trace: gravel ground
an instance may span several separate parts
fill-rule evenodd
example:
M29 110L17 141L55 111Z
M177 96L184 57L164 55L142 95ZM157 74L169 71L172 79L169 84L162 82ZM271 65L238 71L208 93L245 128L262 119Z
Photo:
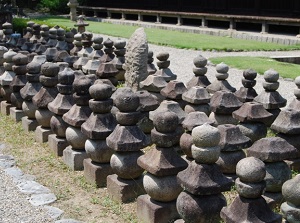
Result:
M24 194L21 193L14 182L12 181L11 177L7 176L4 171L0 168L0 222L3 223L50 223L55 222L50 219L49 215L46 213L44 209L31 205Z

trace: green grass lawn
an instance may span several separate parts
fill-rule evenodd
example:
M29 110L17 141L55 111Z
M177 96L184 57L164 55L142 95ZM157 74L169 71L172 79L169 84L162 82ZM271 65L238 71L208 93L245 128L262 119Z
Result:
M275 70L279 73L281 77L294 79L298 76L300 75L300 65L289 63L279 62L273 59L261 57L248 57L233 56L231 57L217 57L208 59L213 63L216 64L223 62L230 66L230 67L234 67L242 70L251 68L255 70L260 74L262 74L266 71L271 68Z
M222 37L188 33L150 28L144 28L149 42L154 44L172 46L172 47L181 48L204 50L229 51L253 51L262 50L266 51L273 50L287 50L300 49L300 45L295 45L291 46L269 43L254 41L244 40L227 37ZM87 31L119 37L129 38L132 34L138 27L136 26L129 26L98 22L88 21L89 25L87 28ZM73 28L75 23L66 18L56 17L45 17L36 20L42 22L50 23L54 25L58 25Z

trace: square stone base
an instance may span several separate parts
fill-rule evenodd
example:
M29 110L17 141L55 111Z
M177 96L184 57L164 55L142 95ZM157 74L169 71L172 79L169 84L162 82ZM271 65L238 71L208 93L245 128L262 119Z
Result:
M99 163L91 162L93 161L89 158L83 161L84 169L84 174L85 178L88 183L96 185L98 187L105 187L106 185L107 176L113 174L112 167L111 169L110 163Z
M172 222L176 219L180 218L176 208L176 200L171 202L160 202L152 200L149 195L142 195L137 198L137 216L140 221L140 222L147 223L163 223Z
M69 144L65 138L58 138L56 134L52 134L48 136L48 143L49 147L53 152L55 155L56 156L63 156L63 151Z
M9 115L10 113L10 108L13 106L11 104L6 102L7 101L1 101L1 113L4 115Z
M146 193L143 186L143 177L140 177L136 179L131 180L127 180L119 178L116 174L112 174L114 175L109 175L107 178L107 189L109 194L113 200L120 202L126 203L134 201L138 196Z
M26 116L22 118L22 126L25 132L35 131L38 125L38 123L36 119L28 119L28 117Z
M20 122L23 116L24 118L25 114L24 114L23 110L18 109L15 107L11 107L10 110L10 116L12 119L13 120L16 122Z
M292 171L293 170L299 172L300 170L300 158L296 159L290 160L284 160L288 165Z
M50 128L46 128L41 126L38 126L35 131L35 138L36 142L43 143L48 141L48 136L53 133L52 132Z
M72 170L75 171L79 171L83 170L83 160L87 158L88 158L86 153L85 150L73 150L71 146L69 146L64 149L63 152L63 160L66 165Z

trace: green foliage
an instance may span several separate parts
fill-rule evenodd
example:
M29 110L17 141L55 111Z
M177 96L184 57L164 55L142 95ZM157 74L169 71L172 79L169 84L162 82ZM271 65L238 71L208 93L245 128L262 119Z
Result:
M256 57L236 56L232 56L228 57L220 57L210 58L210 62L217 64L223 62L230 66L230 67L234 67L242 70L251 68L255 70L260 74L264 74L264 72L272 68L273 69L277 71L280 75L281 77L286 78L290 78L294 79L295 78L299 75L300 65L289 63L280 62L270 58L264 57Z
M21 18L13 18L12 25L13 25L13 29L15 32L23 34L23 32L27 25L27 22L28 20Z
M62 13L68 13L69 11L69 7L67 6L68 0L41 0L38 6L41 9L43 9L43 11L49 11L49 12L57 14Z

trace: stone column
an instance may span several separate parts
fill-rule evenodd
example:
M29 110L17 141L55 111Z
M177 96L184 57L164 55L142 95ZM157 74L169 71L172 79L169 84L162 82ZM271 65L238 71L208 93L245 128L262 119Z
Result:
M156 56L158 60L157 63L158 68L160 68L156 71L155 75L161 76L166 80L164 81L168 82L172 80L176 80L177 76L177 75L172 72L169 68L170 64L170 60L168 60L169 56L169 53L167 52L162 52L158 54Z
M1 94L3 97L3 101L1 101L1 113L4 115L9 115L10 113L10 108L12 107L11 102L11 92L10 84L12 81L15 75L15 71L14 73L12 69L13 64L12 60L13 56L17 55L18 54L11 49L9 51L3 54L4 63L3 64L5 71L0 77L0 83L2 87L1 90Z
M86 76L81 76L73 81L73 89L74 93L73 96L74 104L68 112L63 115L63 119L69 126L66 130L66 138L70 146L63 150L63 160L66 165L72 170L83 170L83 160L88 158L85 149L85 143L87 138L81 131L81 126L88 118L92 112L89 106L89 101L91 97L89 93L89 89L92 84L92 82L90 78Z
M162 102L165 98L160 93L161 89L162 89L168 84L162 76L153 75L149 75L144 81L140 82L140 87L142 90L146 90L151 94L160 102Z
M57 88L59 92L54 100L48 104L48 109L54 113L50 121L50 126L53 133L48 136L48 142L50 148L56 156L63 156L63 150L69 145L66 139L66 130L69 125L63 121L62 116L70 110L74 103L73 94L72 96L73 90L72 85L75 78L74 71L70 68L65 68L64 70L58 73L58 81Z
M27 75L26 73L27 82L25 86L20 90L21 95L24 100L22 106L22 107L25 117L22 118L22 125L25 132L34 131L38 125L38 123L35 117L36 106L32 103L32 98L38 93L42 86L40 82L39 83L39 78L41 74L41 64L36 62L30 62L27 66Z
M147 194L139 196L137 200L137 213L138 217L141 221L146 223L169 222L179 217L176 207L176 201L177 197L182 190L180 186L177 182L177 173L185 169L188 165L177 153L174 148L179 142L179 138L182 131L178 125L178 118L176 114L172 112L165 112L163 113L158 113L154 116L153 121L155 127L151 132L152 142L156 145L149 151L138 159L138 165L147 171L143 180L143 184Z
M260 160L256 158L252 157L248 157L243 159L239 161L236 168L236 172L238 177L235 182L236 190L237 188L238 196L234 200L231 205L222 209L221 214L222 219L226 222L263 222L282 223L282 217L278 214L274 213L267 204L263 197L261 196L266 186L264 179L266 175L266 169L264 163Z
M207 63L207 59L201 55L198 56L193 59L193 62L195 66L193 69L193 72L195 75L186 85L188 89L189 89L194 86L198 86L206 88L207 86L211 84L207 77L205 75L207 72L207 66L206 68Z
M48 104L54 100L58 93L56 86L58 82L59 65L52 63L46 63L42 65L41 71L42 69L42 74L39 79L42 85L41 89L39 91L32 99L33 104L38 108L35 113L35 117L39 124L35 131L35 141L42 143L48 141L48 137L52 132L50 126L50 120L54 113L48 110Z
M70 17L71 22L72 21L76 21L77 19L77 6L79 5L77 1L78 0L69 0L68 4L67 4L69 8L70 6L70 15L69 13Z
M111 112L111 109L113 105L113 100L110 98L112 94L112 86L96 81L95 84L90 87L89 91L92 98L89 102L89 106L93 112L91 114L87 120L82 124L81 129L82 133L88 138L85 143L85 150L88 156L88 158L83 161L84 169L84 174L86 181L90 183L99 187L103 187L107 185L106 184L107 176L113 174L112 169L110 165L110 161L113 151L108 146L106 142L106 138L110 135L115 128L117 124L115 119Z
M85 32L83 33L82 34L82 38L81 42L83 46L83 47L78 53L77 51L77 56L79 56L79 58L73 65L74 68L78 70L81 70L82 68L89 60L88 56L93 52L93 48L91 47L93 42L92 41L93 34L89 32Z
M74 40L73 42L74 46L70 51L70 55L73 56L77 56L77 54L82 48L82 44L81 39L82 41L82 34L80 33L78 33L74 35Z
M253 101L253 100L257 95L256 91L253 87L256 85L256 81L255 79L257 75L257 72L251 69L250 69L243 71L242 85L244 86L239 89L239 90L235 92L236 97L242 102L248 102Z
M154 59L153 58L153 51L148 51L147 67L148 76L149 75L154 74L157 70L154 64L153 63Z
M57 31L57 43L55 47L60 51L68 51L69 47L68 49L68 45L66 41L65 40L65 33L66 33L64 29L62 28L58 28Z
M49 26L45 25L41 25L41 31L40 33L41 37L40 41L42 44L46 44L48 42L49 38Z
M55 47L57 43L57 29L53 27L50 29L49 30L49 40L48 40L47 44L51 49L51 47Z
M216 80L209 85L207 87L208 92L212 94L218 91L224 90L225 91L230 92L234 92L237 90L232 86L231 86L227 80L227 79L229 75L228 73L229 69L228 65L224 64L225 63L221 63L216 66L216 72L217 70L216 76L215 74L217 80Z
M119 72L118 73L116 76L117 80L120 81L125 81L125 76L124 78L125 72L124 68L123 70L123 65L125 62L125 56L126 50L125 45L126 47L126 41L124 40L116 40L114 43L114 48L115 46L114 52L116 56L116 61L115 65Z
M139 97L129 88L124 88L116 92L114 103L119 110L116 114L116 117L118 124L115 129L106 139L107 145L115 151L110 160L111 166L115 174L107 177L107 190L113 199L122 202L130 202L145 192L143 187L142 178L143 169L137 164L137 159L144 153L140 150L150 144L146 136L136 124L138 122L140 113L135 110L139 107Z
M277 71L270 69L264 73L264 77L265 81L263 82L263 86L264 90L254 98L254 101L262 104L267 111L273 114L273 117L271 121L270 119L270 123L266 123L267 125L268 126L272 126L271 125L276 118L280 112L280 108L284 107L286 104L287 100L282 97L276 90L279 88L279 84L278 80L279 78L279 74Z
M12 119L16 122L19 122L24 115L22 108L22 104L24 100L21 96L20 91L25 85L27 81L26 79L26 75L27 71L26 66L28 63L28 56L27 56L23 54L19 53L13 57L11 61L15 64L11 67L15 73L15 75L10 85L12 93L11 94L11 102L13 107L10 108L10 115Z
M222 173L219 168L215 163L218 159L220 152L220 147L218 146L220 139L220 134L217 128L213 127L208 124L204 124L197 127L192 130L193 143L191 151L194 159L185 170L178 173L177 178L179 183L184 190L177 198L177 210L181 217L184 221L177 220L176 222L220 222L220 212L223 207L226 206L226 200L221 192L230 190L232 183Z
M261 160L265 163L266 169L266 174L265 178L266 184L266 189L264 193L264 197L271 208L275 208L278 204L280 205L283 200L281 192L282 187L283 183L291 178L291 171L288 165L283 160L289 159L295 157L299 155L299 151L282 138L276 137L267 137L269 138L264 138L257 141L249 148L247 150L247 156L252 156L257 158Z

